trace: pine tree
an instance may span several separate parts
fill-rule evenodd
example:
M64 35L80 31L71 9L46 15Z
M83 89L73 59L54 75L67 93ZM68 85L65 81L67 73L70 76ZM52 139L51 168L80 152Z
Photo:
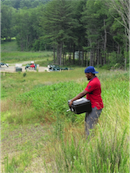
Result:
M58 65L61 65L62 63L62 53L63 45L65 41L72 37L72 30L75 26L75 21L77 21L72 18L72 8L69 2L65 0L53 0L53 1L47 4L45 9L43 12L43 17L41 20L41 24L43 28L45 35L46 33L45 38L50 38L52 42L52 44L56 46L57 50L57 61Z

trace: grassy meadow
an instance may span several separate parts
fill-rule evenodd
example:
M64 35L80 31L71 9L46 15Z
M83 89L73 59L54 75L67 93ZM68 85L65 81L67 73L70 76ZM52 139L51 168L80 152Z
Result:
M100 69L95 69L99 72L98 76L102 85L102 96L104 104L104 108L99 119L98 123L95 127L91 136L87 141L84 131L84 120L85 114L76 115L72 112L67 112L68 108L68 100L74 97L85 88L88 82L84 73L84 68L75 68L72 70L57 72L44 72L40 73L26 72L26 76L21 73L1 73L1 152L1 172L6 173L55 173L128 173L130 169L129 164L129 96L128 92L129 88L129 73L126 71L116 70L118 71L111 71ZM9 53L11 56L11 52L7 51L8 57L4 54L5 58L9 59ZM28 52L28 56L30 59L32 53ZM23 54L19 51L19 58ZM15 62L12 55L11 62ZM45 51L40 53L44 55ZM52 57L48 55L46 58ZM3 53L6 52L4 49Z
M1 44L1 62L7 63L8 61L8 64L15 63L19 63L25 61L37 61L37 64L42 65L48 65L48 63L52 61L52 59L53 53L49 51L45 51L43 52L41 51L37 52L31 51L33 52L29 51L31 52L18 51L17 45L15 40L10 42L5 42Z

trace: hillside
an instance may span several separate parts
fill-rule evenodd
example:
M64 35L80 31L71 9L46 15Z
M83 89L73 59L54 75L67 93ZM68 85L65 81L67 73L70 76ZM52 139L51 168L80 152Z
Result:
M84 114L77 115L72 112L67 112L68 108L68 100L73 97L84 89L87 83L84 73L84 68L75 68L70 71L46 73L29 73L28 71L24 78L22 73L6 74L1 76L1 100L2 146L2 168L3 172L40 172L76 172L120 172L125 173L129 171L129 163L128 138L129 132L128 127L129 123L128 118L129 111L128 104L129 100L128 93L129 86L128 81L129 77L128 72L122 71L112 71L97 69L99 72L98 76L101 81L102 87L102 96L104 104L104 108L98 124L93 131L93 136L90 137L90 141L86 140L84 132Z

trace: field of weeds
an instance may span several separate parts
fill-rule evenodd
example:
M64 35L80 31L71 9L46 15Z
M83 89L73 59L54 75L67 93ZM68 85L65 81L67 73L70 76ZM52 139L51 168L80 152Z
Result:
M102 96L104 104L104 108L99 119L98 123L93 130L92 137L91 135L87 141L84 131L84 122L85 114L76 115L72 112L67 112L68 108L68 100L74 97L85 88L88 82L84 73L84 68L75 68L72 70L57 72L51 72L35 73L31 72L21 73L1 73L1 173L8 173L73 173L129 173L129 90L129 75L128 71L123 71L119 70L115 71L110 71L99 69L95 69L100 72L97 75L101 82L102 86ZM17 52L15 43L2 45L2 60L10 61L10 63L26 60L33 60L32 57L37 60L43 58L43 61L47 63L47 59L51 58L51 54L46 55L44 59L45 52L39 52L39 59L37 53L27 52L28 53Z
M1 144L2 154L2 161L1 159L2 172L20 173L23 172L27 173L32 172L46 172L73 173L86 172L90 173L105 172L120 172L124 173L129 172L129 141L129 129L129 97L128 93L129 85L129 77L128 72L120 71L109 71L98 69L99 73L98 76L102 85L102 96L104 103L104 108L97 124L93 131L93 136L90 136L90 141L86 140L84 132L84 114L77 115L72 112L67 112L68 108L68 100L72 98L84 89L88 82L85 77L84 68L76 68L69 71L46 73L30 73L28 71L25 77L22 73L17 73L13 74L7 73L1 76L1 126L2 124L1 136L2 146Z

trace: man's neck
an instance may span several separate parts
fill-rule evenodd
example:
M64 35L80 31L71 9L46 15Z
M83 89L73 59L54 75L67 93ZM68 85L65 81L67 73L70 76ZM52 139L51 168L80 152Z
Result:
M97 76L93 75L92 76L90 80L90 81Z

